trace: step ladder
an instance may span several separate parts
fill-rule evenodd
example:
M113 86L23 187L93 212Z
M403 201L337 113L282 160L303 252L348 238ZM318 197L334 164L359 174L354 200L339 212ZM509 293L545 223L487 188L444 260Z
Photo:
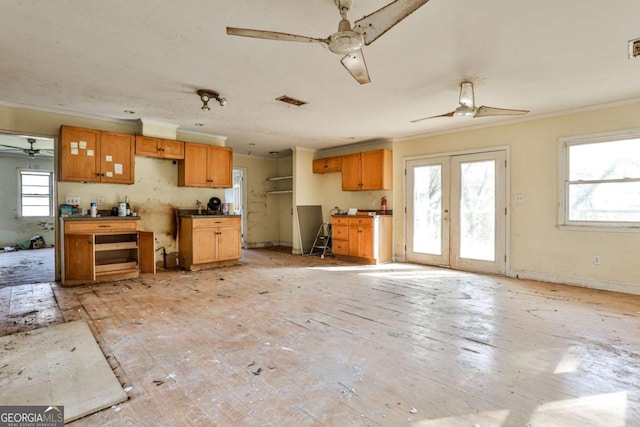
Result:
M309 255L320 253L322 260L325 256L330 251L331 237L331 223L324 223L320 225L312 246L308 254Z

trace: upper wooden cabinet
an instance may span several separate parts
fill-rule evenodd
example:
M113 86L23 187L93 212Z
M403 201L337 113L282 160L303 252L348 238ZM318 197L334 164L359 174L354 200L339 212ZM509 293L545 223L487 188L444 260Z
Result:
M376 150L342 156L342 191L375 190L387 190L392 188L392 152L387 149Z
M340 172L342 167L342 158L338 156L339 157L333 157L321 159L317 159L313 161L313 173L329 173Z
M178 186L191 187L228 188L232 187L232 149L227 147L223 147L204 144L185 143L185 151L184 160L179 161L178 176Z
M179 160L184 159L184 142L180 141L158 138L142 136L135 136L135 154L142 156Z
M61 126L60 180L65 181L92 182L126 184L133 184L135 179L134 135L66 126Z

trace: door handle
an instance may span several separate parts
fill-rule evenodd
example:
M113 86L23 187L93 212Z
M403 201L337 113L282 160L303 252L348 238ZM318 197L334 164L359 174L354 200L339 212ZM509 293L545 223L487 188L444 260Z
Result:
M444 210L443 221L448 221L449 219L449 210L447 209Z

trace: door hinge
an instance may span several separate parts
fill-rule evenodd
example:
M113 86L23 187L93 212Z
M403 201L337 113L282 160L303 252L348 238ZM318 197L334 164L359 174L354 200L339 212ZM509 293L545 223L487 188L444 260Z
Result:
M505 160L504 163L505 169L507 166L507 160Z
M507 255L504 256L504 260L506 263L507 259Z
M507 215L507 209L505 206L505 215Z

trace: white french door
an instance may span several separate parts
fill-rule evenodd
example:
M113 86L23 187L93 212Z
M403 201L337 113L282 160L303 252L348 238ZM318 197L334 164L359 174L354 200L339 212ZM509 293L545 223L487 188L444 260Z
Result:
M504 150L471 154L444 156L407 161L407 261L425 264L447 266L460 270L506 274L506 155Z

